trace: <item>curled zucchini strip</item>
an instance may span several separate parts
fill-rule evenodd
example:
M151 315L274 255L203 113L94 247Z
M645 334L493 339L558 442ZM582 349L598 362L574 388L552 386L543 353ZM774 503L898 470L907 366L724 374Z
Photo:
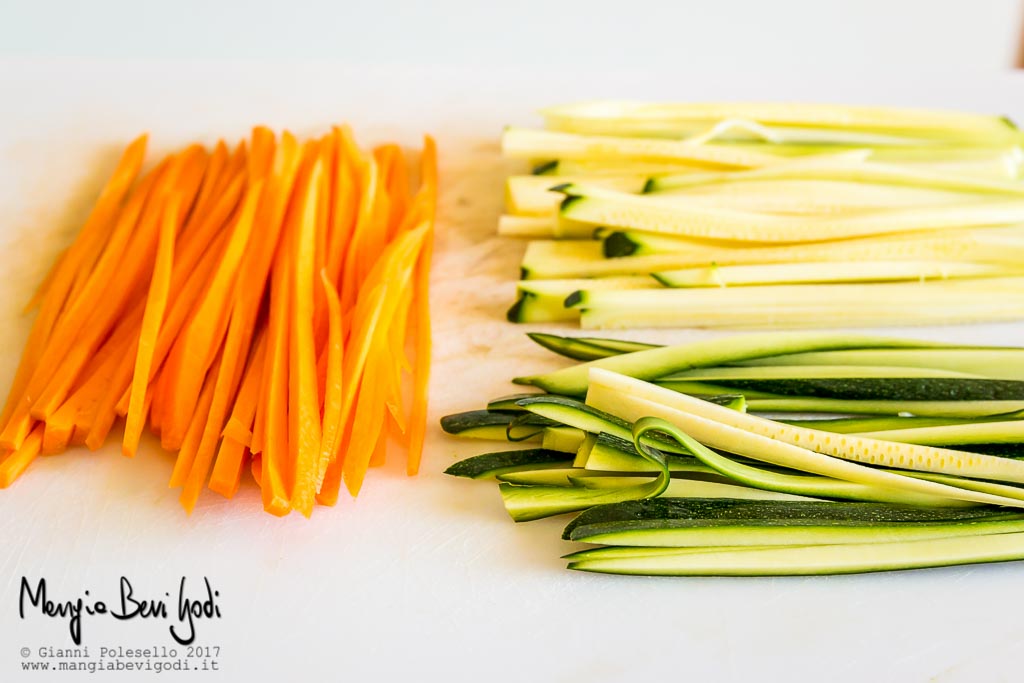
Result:
M915 494L895 489L828 478L778 473L739 463L706 447L664 419L653 417L644 417L633 425L633 437L637 450L646 455L650 450L649 439L643 438L651 432L659 433L674 440L707 466L732 480L752 488L811 497L938 506L964 506L972 503L925 494Z

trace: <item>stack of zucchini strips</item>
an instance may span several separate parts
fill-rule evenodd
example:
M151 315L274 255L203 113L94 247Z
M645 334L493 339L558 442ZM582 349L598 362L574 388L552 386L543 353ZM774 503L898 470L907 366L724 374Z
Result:
M1024 559L1024 348L961 345L836 333L794 332L749 334L671 346L593 337L575 338L536 333L529 336L541 346L578 362L557 371L513 380L539 391L494 399L483 409L446 416L441 427L457 436L517 443L454 463L447 474L497 481L506 510L516 522L573 513L563 537L594 545L569 554L569 568L594 572L667 575L772 575L854 573Z
M525 160L521 173L507 178L506 212L499 221L500 234L530 239L524 254L517 298L508 315L513 322L579 321L584 328L687 327L768 329L1009 320L1024 318L1024 184L1021 180L1024 136L1008 118L959 112L823 105L743 104L656 104L601 102L551 107L543 112L545 129L507 128L502 147L508 157Z

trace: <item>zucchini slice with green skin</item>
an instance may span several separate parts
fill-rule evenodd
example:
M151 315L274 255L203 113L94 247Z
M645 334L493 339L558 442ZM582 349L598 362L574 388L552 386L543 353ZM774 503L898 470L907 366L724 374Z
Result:
M543 449L529 449L488 453L463 459L448 467L444 473L449 475L477 479L492 479L500 475L515 472L564 468L572 462L565 453Z
M599 506L583 512L568 525L562 537L568 540L610 545L656 547L685 547L811 545L893 542L999 533L1024 532L1024 514L981 508L928 508L875 503L827 503L732 499L666 497Z
M539 387L551 393L572 396L582 396L587 392L589 370L593 367L603 368L643 380L653 380L691 369L704 368L767 357L782 357L786 354L845 349L908 349L941 348L945 345L930 342L845 334L814 332L766 333L741 335L657 348L605 358L577 365L547 374L515 378L514 383Z
M909 260L905 261L882 261L863 263L837 262L814 262L783 264L731 265L691 268L653 273L653 279L669 288L692 288L756 286L776 284L820 284L842 282L885 282L1009 276L1024 272L1020 267L1007 264L994 264L947 261Z
M600 176L556 177L541 175L515 175L507 177L505 200L507 210L516 215L537 216L552 216L557 213L560 204L564 196L557 192L551 191L551 187L568 182L580 182L583 177L588 184L633 193L637 193L642 191L648 179L646 175L637 173L632 174Z
M976 492L878 470L864 465L871 465L1009 482L1024 482L1024 462L984 455L923 446L885 442L848 435L837 435L784 424L727 409L599 368L592 368L588 404L600 410L613 410L621 419L636 420L650 416L664 419L703 445L778 465L847 481L976 503L1024 507L1024 501Z
M727 366L687 370L663 377L658 380L683 380L716 383L723 383L737 381L752 381L842 379L940 378L953 379L990 379L983 376L948 370L917 367L895 367L885 366L879 367L855 365L848 366L836 365L783 365L777 366L759 365L757 366Z
M610 338L590 337L576 337L575 339L580 342L587 343L612 351L616 354L629 353L656 348L660 348L662 345Z
M601 559L597 551L586 558L570 562L568 567L575 570L614 574L680 576L771 576L847 574L1010 561L1024 559L1024 533L1004 533L999 534L893 542L739 549L680 549L675 552Z
M868 377L823 378L804 377L791 379L716 379L712 380L737 392L742 392L749 389L785 396L815 397L854 400L922 401L934 400L953 401L1024 401L1024 381L987 379L934 377Z
M674 475L670 480L669 485L659 498L717 498L751 500L789 501L826 502L825 500L785 493L747 487L724 481L711 481ZM603 489L620 488L635 484L636 476L598 476L580 477L570 474L567 479L573 484L586 488ZM507 480L500 476L498 480Z
M658 467L658 475L650 480L641 482L633 486L615 489L590 489L581 487L547 486L518 486L503 482L498 485L507 511L516 522L536 520L541 518L583 510L594 505L657 497L665 491L670 481L670 473L663 454L653 449L644 449L640 454Z
M670 200L658 194L636 195L597 187L570 184L556 188L567 195L560 208L560 216L566 219L613 228L651 232L705 239L724 239L747 242L776 243L809 242L889 234L1008 225L1024 222L1024 198L1004 198L980 203L970 201L938 207L914 207L875 212L814 216L784 216L708 206L695 201L687 202L677 195Z
M747 393L748 411L760 413L822 413L880 415L911 415L923 417L973 418L1006 415L1024 410L1024 402L1018 401L914 401L852 400L811 397L782 397ZM675 390L677 385L673 382L657 383L661 386Z
M760 365L789 366L796 365L891 366L939 369L965 373L973 375L1008 380L1024 380L1024 348L1012 347L951 347L945 348L925 348L917 349L881 348L837 349L788 353L770 357L751 358L737 361L738 365Z
M565 306L565 298L581 288L619 290L630 289L662 289L662 285L651 276L623 276L584 280L578 279L556 280L522 280L517 284L518 297L507 313L509 322L528 323L561 322L579 319L579 312Z
M495 440L523 441L542 438L544 429L557 424L542 418L531 418L507 412L494 412L487 410L473 410L441 417L441 427L447 433L464 438L475 438Z
M518 406L518 401L523 399L536 397L545 394L535 393L518 393L500 397L489 401L487 405L487 411L492 412L503 412L520 413L524 412L522 407Z
M654 345L620 340L595 338L567 337L544 333L531 332L526 334L530 339L542 347L559 355L581 361L587 361L658 347Z
M650 177L656 177L662 175L672 175L676 176L707 173L707 168L689 163L668 161L656 162L625 160L577 160L561 159L539 164L532 169L531 174L560 178L571 178L575 176L582 176L590 178L600 178L625 174Z

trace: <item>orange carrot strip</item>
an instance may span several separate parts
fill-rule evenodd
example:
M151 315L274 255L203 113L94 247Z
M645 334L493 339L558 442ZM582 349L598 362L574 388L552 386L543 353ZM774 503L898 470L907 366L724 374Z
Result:
M249 430L253 423L266 353L266 336L260 332L247 367L232 410L232 414L224 430L220 449L217 455L209 484L210 489L230 498L237 489L242 470L244 453L252 436ZM228 432L233 423L248 433L246 442L236 438ZM238 444L241 448L237 449L231 444Z
M15 450L0 461L0 488L6 488L17 479L40 453L43 437L43 426L40 424L35 426L20 448Z
M289 309L290 259L287 252L287 236L280 246L271 279L270 316L268 326L268 344L267 362L264 372L264 396L265 408L262 415L265 421L261 478L264 508L275 515L285 515L291 510L290 497L286 493L291 490L291 482L287 480L288 436L289 348L288 322L290 318Z
M380 467L386 464L387 446L389 435L387 427L387 417L385 423L379 432L376 444L372 452L369 462L369 467Z
M266 341L265 328L260 328L251 356L246 367L244 376L237 396L233 406L231 415L222 432L222 437L234 439L247 447L251 446L253 434L252 430L254 423L256 409L259 399L259 389L261 385L266 353Z
M351 236L356 224L359 206L357 199L361 194L359 165L364 163L359 152L355 150L359 157L353 157L351 145L343 142L341 129L335 127L332 132L336 149L332 195L334 204L331 219L330 233L328 242L326 267L332 283L337 288L341 283L341 271L345 262Z
M373 274L394 285L379 302L376 313L389 321L394 314L402 289L407 286L415 266L415 260L428 229L424 227L403 235L390 245L382 258L385 267L379 269L375 268ZM370 437L358 433L353 435L351 451L346 457L343 466L345 484L353 496L357 495L362 483L372 452L372 442L366 440ZM387 331L377 328L371 336L371 342L374 346L383 347ZM380 426L383 425L384 400L381 395L375 391L374 400L378 403L381 411ZM356 424L360 424L360 433L365 422L359 418L357 409ZM375 386L379 386L380 382L374 382ZM368 413L375 417L377 413Z
M317 484L321 436L320 407L316 363L316 349L314 331L315 272L319 201L323 170L321 160L316 159L312 167L301 203L298 208L294 244L294 258L291 271L292 279L290 313L291 320L290 359L290 429L289 444L294 470L291 504L296 510L308 517L312 512Z
M242 378L246 359L250 355L254 321L235 313L231 319L221 355L220 369L216 377L213 399L206 418L206 425L193 463L187 477L181 497L181 503L189 513L193 510L208 475L228 412ZM251 230L264 184L260 181L251 186L242 209L239 224L248 224L247 230Z
M179 221L180 196L173 195L162 217L156 256L152 278L143 316L131 388L131 396L122 446L124 456L135 457L145 420L144 407L154 353L169 294L176 233Z
M183 485L192 465L199 447L206 423L206 418L213 400L216 377L220 364L218 359L205 379L198 401L195 413L188 428L175 462L169 482L169 487L173 488Z
M325 270L321 270L320 274L328 311L329 333L326 357L327 357L323 415L323 424L317 475L317 492L321 490L328 465L335 456L338 437L341 428L343 379L342 372L344 353L344 345L340 301L338 295Z
M344 482L351 495L358 496L366 471L384 424L385 416L382 387L374 380L372 372L368 372L363 379L354 415L354 423L359 427L353 430L349 447L343 464ZM372 358L367 370L376 370L377 358Z
M262 488L262 457L259 453L252 456L250 470L256 485Z
M182 327L194 311L196 301L207 288L212 271L219 262L229 236L229 219L241 197L246 178L238 174L228 185L204 217L193 213L187 224L183 227L177 240L170 291L176 294L169 303L154 352L150 381L164 364L168 354ZM119 403L119 410L126 413L130 396L126 390ZM157 413L162 413L162 400L155 400ZM162 386L168 385L167 378L174 375L168 372Z
M173 448L184 435L184 429L194 408L203 376L211 364L214 351L219 347L228 326L234 283L253 229L255 211L260 195L260 186L251 188L243 211L235 222L229 242L212 280L192 317L181 332L178 340L171 352L172 356L178 354L188 361L188 370L179 374L173 389L169 423L165 425L163 439Z
M229 158L227 146L224 140L219 140L210 158L198 192L191 207L187 206L181 206L182 215L186 217L186 226L193 216L200 216L208 212L212 204L215 200L226 176L230 172L228 168Z
M215 463L222 468L220 475L223 481L213 479L211 474L209 489L230 499L237 493L245 463L245 456L248 451L245 445L230 438L222 438L216 456ZM230 463L230 467L233 468L230 474L227 469L228 465L221 465L221 463Z

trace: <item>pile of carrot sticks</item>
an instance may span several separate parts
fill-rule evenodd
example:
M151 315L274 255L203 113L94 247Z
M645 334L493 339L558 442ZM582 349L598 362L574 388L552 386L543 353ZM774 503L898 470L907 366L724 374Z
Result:
M147 136L129 144L73 244L62 253L28 307L39 309L0 420L0 488L12 484L40 454L56 454L78 445L99 449L121 417L124 421L123 453L134 457L146 426L176 458L169 485L181 488L180 503L191 513L204 487L232 498L247 468L261 489L264 509L278 516L295 510L309 517L316 503L334 505L342 483L356 496L369 467L383 464L391 447L406 451L408 474L417 473L424 440L431 347L428 289L437 187L435 144L426 137L417 171L397 144L361 149L346 126L305 142L259 127L232 149L222 141L211 150L197 144L173 153L143 173Z

